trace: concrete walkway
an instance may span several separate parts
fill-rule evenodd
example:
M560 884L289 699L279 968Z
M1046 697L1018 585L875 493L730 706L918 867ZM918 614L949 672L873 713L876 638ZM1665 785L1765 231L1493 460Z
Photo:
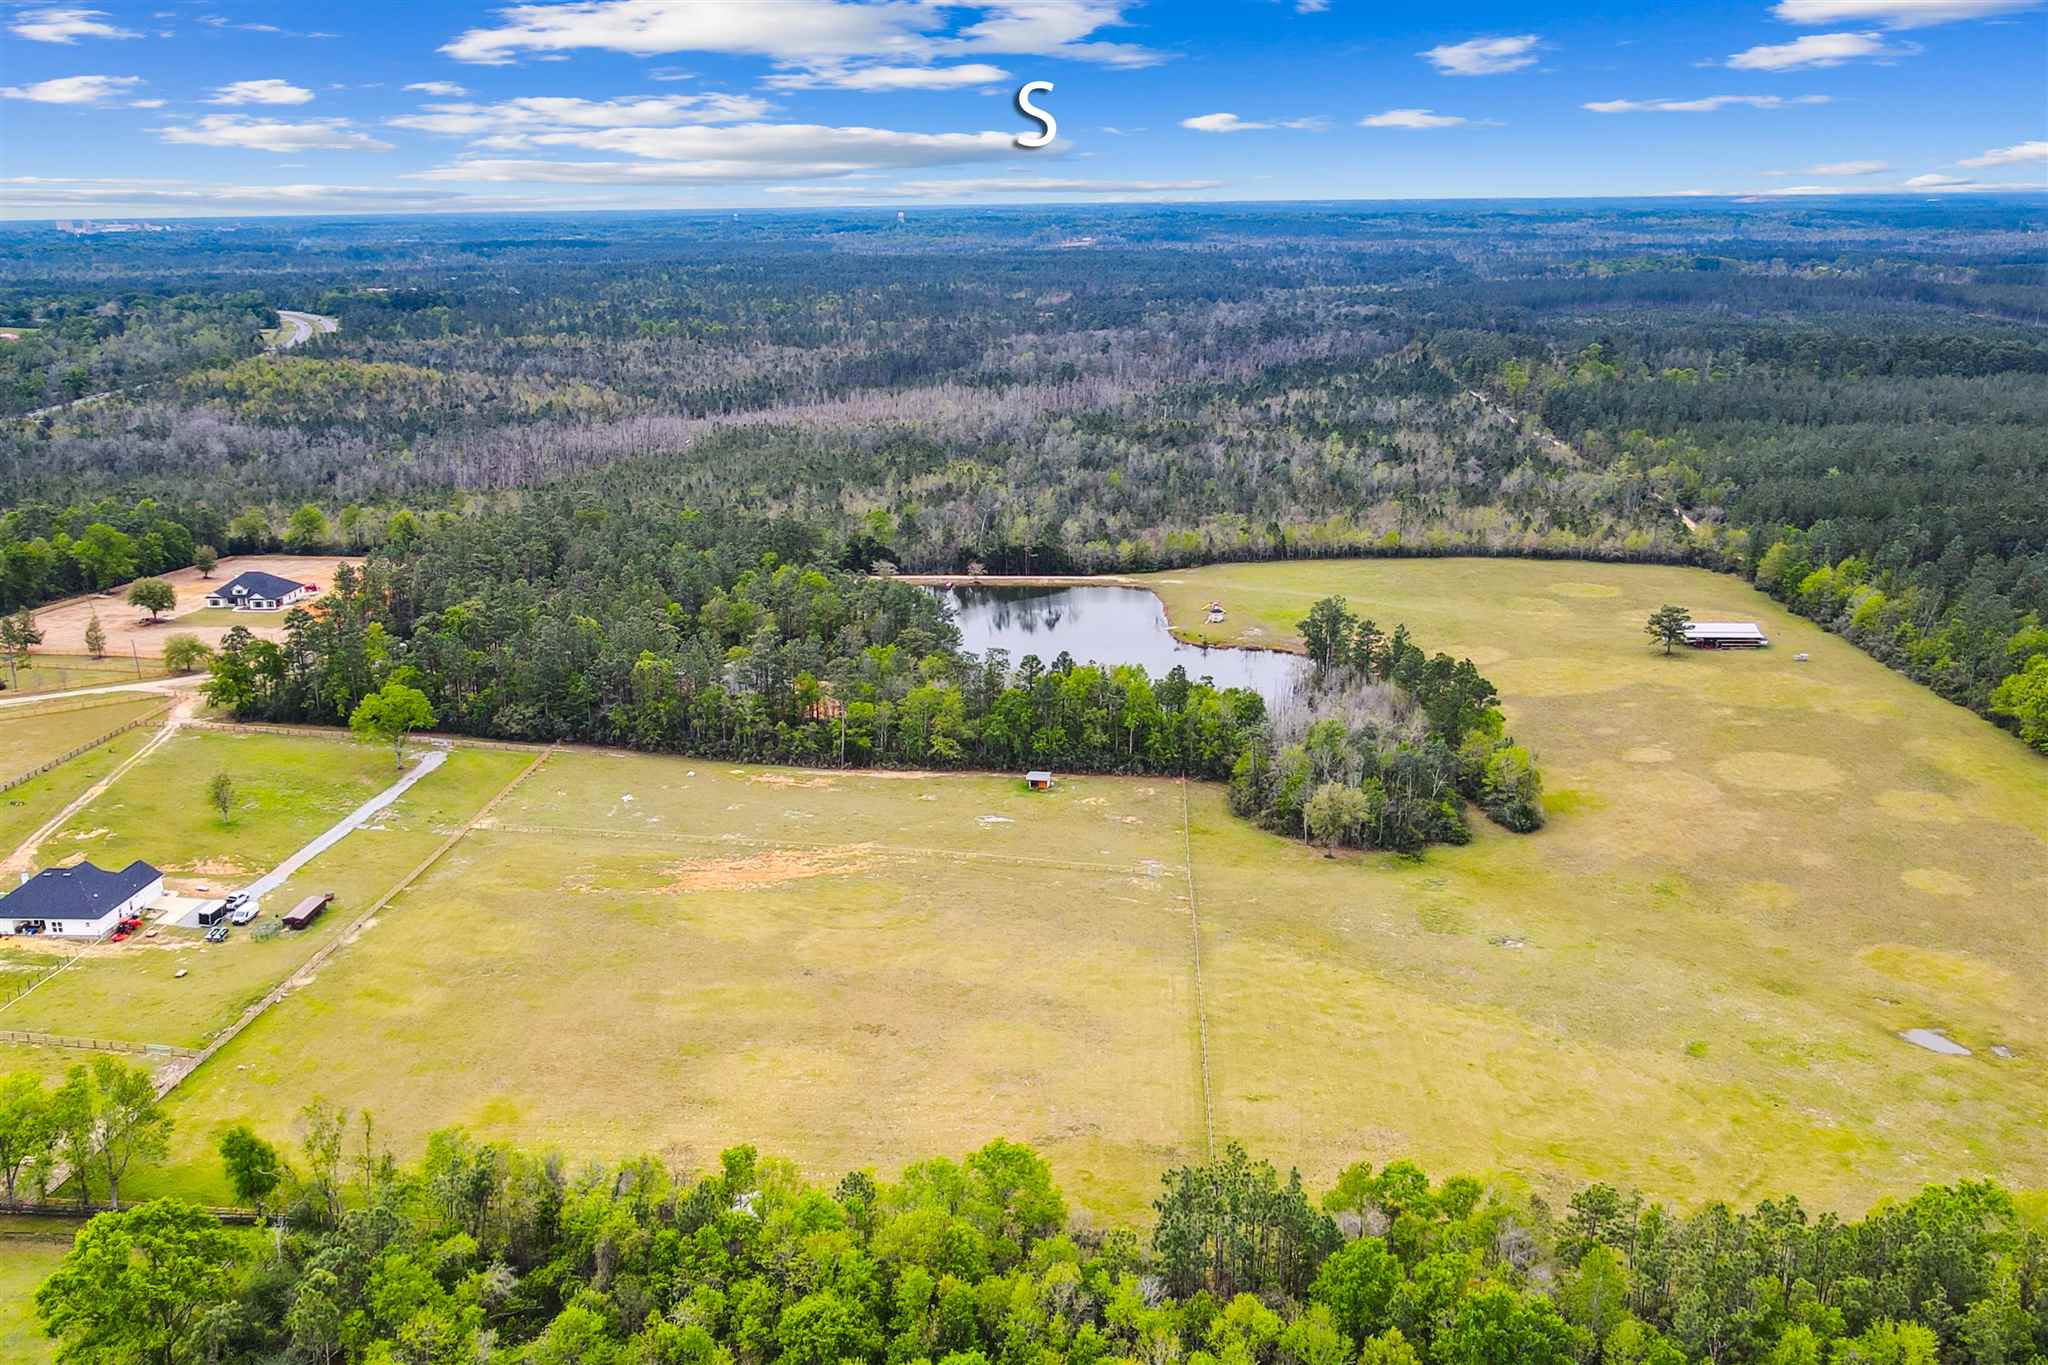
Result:
M432 750L423 754L413 768L396 782L315 838L267 874L242 889L252 903L259 903L264 895L279 888L301 868L352 832L364 826L374 816L397 800L415 783L444 764L449 756L445 750Z

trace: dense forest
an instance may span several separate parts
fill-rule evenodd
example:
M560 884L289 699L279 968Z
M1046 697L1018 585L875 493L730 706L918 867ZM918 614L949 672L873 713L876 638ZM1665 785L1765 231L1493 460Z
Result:
M1716 1201L1688 1214L1602 1184L1580 1189L1557 1211L1540 1196L1459 1176L1434 1181L1410 1161L1352 1165L1321 1195L1232 1143L1206 1161L1164 1172L1147 1235L1072 1215L1047 1163L1028 1146L998 1138L959 1160L931 1157L886 1178L864 1169L815 1185L792 1164L737 1145L709 1173L679 1172L648 1156L603 1166L478 1142L457 1128L430 1135L418 1166L399 1166L380 1143L374 1121L316 1101L299 1116L295 1151L236 1124L217 1138L225 1186L266 1225L254 1229L173 1199L98 1214L35 1295L35 1311L65 1359L189 1363L648 1365L1470 1365L2026 1365L2048 1356L2048 1239L2038 1196L2021 1201L1991 1182L1932 1187L1849 1220L1774 1198L1744 1211ZM26 1072L0 1083L0 1158L45 1179L38 1142L93 1152L93 1122L137 1170L164 1155L169 1125L141 1073L107 1058L51 1089ZM108 1157L92 1155L79 1194L107 1191Z
M0 230L0 325L10 326L0 470L0 610L102 585L124 536L137 573L174 563L187 540L227 553L285 547L407 551L416 538L474 541L446 522L514 512L536 491L669 520L743 512L806 529L805 567L1026 571L1138 570L1222 559L1354 554L1510 554L1690 563L1737 573L1944 695L2048 746L2048 473L2038 414L2048 409L2048 277L2039 200L1960 197L1937 203L1178 207L610 216L195 226L117 239ZM265 353L257 334L279 306L331 313L341 329L287 353Z
M244 719L339 724L388 683L419 690L442 730L498 738L592 742L755 762L1161 773L1231 781L1234 806L1271 829L1325 843L1415 852L1432 843L1467 841L1466 800L1512 830L1542 825L1541 781L1528 754L1505 735L1495 687L1467 661L1426 655L1403 628L1356 622L1340 602L1317 603L1303 626L1334 640L1299 689L1270 708L1258 692L1107 662L966 654L936 594L886 578L821 566L818 535L793 520L623 510L587 500L534 496L516 508L443 519L357 572L343 565L319 609L288 612L282 645L233 629L210 664L207 698Z

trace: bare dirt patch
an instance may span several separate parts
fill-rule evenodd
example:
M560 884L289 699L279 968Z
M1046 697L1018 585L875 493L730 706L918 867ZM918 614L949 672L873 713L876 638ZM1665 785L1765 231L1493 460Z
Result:
M823 849L766 851L736 858L686 860L665 864L661 870L674 879L660 889L663 894L761 889L818 877L848 875L869 868L877 861L877 850L873 844L855 844Z
M162 576L176 591L177 605L152 624L148 614L125 604L126 583L105 594L68 600L36 612L35 619L45 638L41 650L54 654L84 655L86 630L96 614L105 633L107 656L160 658L170 635L189 634L217 646L232 625L243 625L260 638L282 640L285 612L240 613L229 623L181 625L173 618L204 609L207 592L253 568L299 582L316 583L323 593L332 585L336 566L357 561L335 556L267 555L230 557L219 562L210 578L202 578L196 568L177 569Z
M836 781L832 777L820 776L800 778L785 773L773 772L764 772L751 775L751 780L756 783L778 787L827 789L837 786Z

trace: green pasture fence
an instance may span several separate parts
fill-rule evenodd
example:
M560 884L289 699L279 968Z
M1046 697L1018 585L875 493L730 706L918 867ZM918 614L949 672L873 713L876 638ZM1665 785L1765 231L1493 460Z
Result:
M0 793L12 790L106 743L112 739L135 728L160 722L175 703L167 701L163 706L136 718L27 772L0 782ZM74 709L95 709L91 708L69 708Z
M15 1043L75 1050L186 1058L198 1055L196 1050L169 1045L57 1035L29 1030L0 1030L0 1043Z

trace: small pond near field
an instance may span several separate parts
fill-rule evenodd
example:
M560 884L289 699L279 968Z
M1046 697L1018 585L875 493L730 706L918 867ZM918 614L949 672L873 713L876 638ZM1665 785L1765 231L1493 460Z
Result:
M1300 656L1274 651L1188 645L1172 637L1161 601L1149 590L1114 586L1043 588L959 586L933 590L952 607L965 649L980 654L994 648L1006 650L1013 667L1032 654L1048 665L1064 650L1078 663L1139 664L1156 680L1180 665L1193 680L1209 677L1218 687L1243 687L1258 691L1271 705L1290 694L1306 663Z

